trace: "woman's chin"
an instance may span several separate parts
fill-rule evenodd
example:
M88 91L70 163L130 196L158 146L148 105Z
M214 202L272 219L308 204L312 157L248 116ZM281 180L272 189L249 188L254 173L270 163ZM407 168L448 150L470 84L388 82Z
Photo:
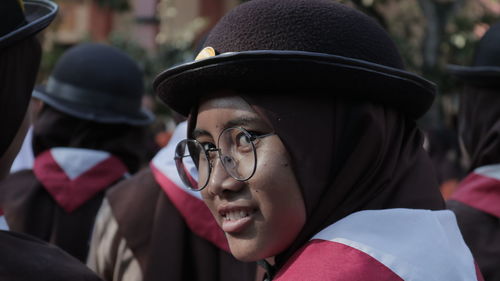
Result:
M236 241L229 239L229 244L230 250L233 256L240 261L245 262L255 262L260 260L267 259L273 256L272 254L262 251L263 247L256 246L249 243L247 243L251 241ZM256 249L261 251L255 251Z
M255 248L238 244L239 245L233 245L236 243L229 243L230 249L230 250L233 256L240 261L245 262L254 262L262 259L265 258L264 256L251 250Z
M260 260L259 255L256 255L256 253L253 253L245 249L241 249L240 247L231 246L231 243L230 245L230 249L233 256L240 261L245 262L254 262Z
M233 254L234 257L238 260L242 262L255 262L259 260L260 260L260 259L252 257L252 256L247 255Z

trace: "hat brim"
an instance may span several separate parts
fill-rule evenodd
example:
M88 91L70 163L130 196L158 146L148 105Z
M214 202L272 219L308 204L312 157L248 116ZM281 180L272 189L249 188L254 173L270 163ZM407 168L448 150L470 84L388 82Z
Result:
M232 53L226 53L173 67L159 74L154 83L154 87L160 99L174 110L186 116L188 115L191 107L206 93L218 89L230 89L247 92L252 91L259 92L284 91L288 94L301 95L308 97L312 97L316 94L320 95L341 96L348 98L365 100L392 106L414 118L419 118L430 108L435 96L435 85L431 82L409 72L361 60L326 54L298 51L257 50Z
M17 41L21 40L37 33L48 26L56 16L58 9L58 5L50 1L44 0L30 0L24 2L25 11L24 12L27 23L21 26L15 30L1 37L0 38L0 48L2 48L10 45Z
M43 102L56 109L64 113L74 117L86 120L89 120L100 123L117 124L126 124L136 126L141 126L151 124L155 118L154 114L150 111L143 108L138 112L134 114L129 113L125 114L123 113L111 112L106 109L100 109L98 104L91 108L90 108L81 104L71 102L54 97L47 93L45 85L40 85L34 88L32 96L43 101Z
M500 67L490 66L479 66L471 67L456 65L447 65L446 68L447 72L457 78L465 82L475 84L482 86L500 86Z

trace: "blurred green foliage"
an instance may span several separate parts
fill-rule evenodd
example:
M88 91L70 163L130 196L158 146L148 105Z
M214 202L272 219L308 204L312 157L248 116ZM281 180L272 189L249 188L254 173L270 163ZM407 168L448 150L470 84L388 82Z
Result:
M488 25L500 20L500 13L486 7L484 3L495 5L500 9L500 1L496 0L333 0L352 6L371 16L383 26L396 43L408 70L421 75L434 82L438 85L438 95L434 107L434 116L429 117L432 124L436 119L445 120L451 120L456 112L456 94L459 90L459 84L446 73L446 64L471 65L475 47L480 37L480 29L486 29ZM155 52L147 51L126 36L112 33L109 39L109 43L123 50L133 57L140 65L144 71L146 84L146 93L152 95L152 82L159 73L169 67L193 59L192 42L178 42L161 45ZM58 58L69 46L55 44L49 51L44 53L39 81L45 80ZM107 6L115 10L122 11L129 8L129 0L92 0L103 6ZM433 39L438 40L437 46L434 50L424 49L425 42L433 34L438 36ZM423 4L435 6L435 14L424 13ZM433 57L437 58L430 65L426 64L425 57ZM167 114L165 106L157 106L157 111ZM240 0L241 4L249 0ZM439 23L434 26L429 23Z
M371 16L385 28L396 43L408 70L421 75L436 83L439 92L432 109L423 119L423 126L433 127L438 123L445 123L440 125L453 126L454 118L457 112L457 94L460 90L460 84L445 71L448 64L471 65L476 45L481 36L481 29L486 29L491 24L500 20L500 4L498 0L340 0L340 2L353 6ZM435 40L435 45L425 45L430 40ZM425 11L424 7L431 10ZM493 5L498 9L492 9ZM430 49L429 46L437 46Z
M66 51L69 46L57 44L55 44L51 49L50 51L44 51L41 62L39 72L37 79L37 83L43 83L47 80L55 65L60 56Z
M109 39L110 44L124 51L137 61L144 73L145 89L145 93L154 97L153 82L156 76L164 70L170 67L193 59L193 54L190 45L186 44L164 44L159 46L155 52L149 52L140 46L134 41L126 38L126 37L119 34L112 34ZM166 106L158 105L159 103L155 107L155 112L158 114L171 115Z

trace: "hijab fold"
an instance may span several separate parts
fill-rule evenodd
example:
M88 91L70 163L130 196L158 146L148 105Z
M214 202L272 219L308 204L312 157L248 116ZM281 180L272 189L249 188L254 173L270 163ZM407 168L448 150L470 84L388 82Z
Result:
M461 96L459 118L459 134L470 158L469 172L471 172L476 168L487 165L493 164L497 164L500 157L500 147L498 144L500 141L500 108L491 105L498 103L500 93L498 89L486 88L481 88L470 85L466 85Z
M393 208L411 208L436 210L444 209L444 202L439 192L437 181L430 162L422 146L423 136L412 120L393 110L381 105L351 100L334 98L313 98L306 101L302 98L279 96L275 95L244 95L243 97L259 114L269 121L291 155L293 168L297 177L305 203L307 215L306 223L296 239L288 249L276 257L276 264L278 268L297 250L319 231L348 215L357 211Z
M113 124L99 123L70 116L55 109L45 104L35 123L33 134L33 151L36 156L54 147L61 147L82 148L106 151L119 158L127 166L129 173L135 173L143 164L147 163L145 147L146 147L146 128L141 126L133 126L125 124Z
M3 155L16 135L26 113L38 70L39 63L41 58L41 47L36 37L30 37L1 50L0 57L0 120L2 120L2 136L0 139L0 156Z

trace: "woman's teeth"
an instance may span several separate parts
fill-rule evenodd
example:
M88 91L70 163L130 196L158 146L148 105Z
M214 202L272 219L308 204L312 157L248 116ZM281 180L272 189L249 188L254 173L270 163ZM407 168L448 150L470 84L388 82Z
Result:
M228 212L223 216L224 220L230 220L228 221L238 220L243 218L249 216L249 212L242 210L238 210L240 211L232 211Z

